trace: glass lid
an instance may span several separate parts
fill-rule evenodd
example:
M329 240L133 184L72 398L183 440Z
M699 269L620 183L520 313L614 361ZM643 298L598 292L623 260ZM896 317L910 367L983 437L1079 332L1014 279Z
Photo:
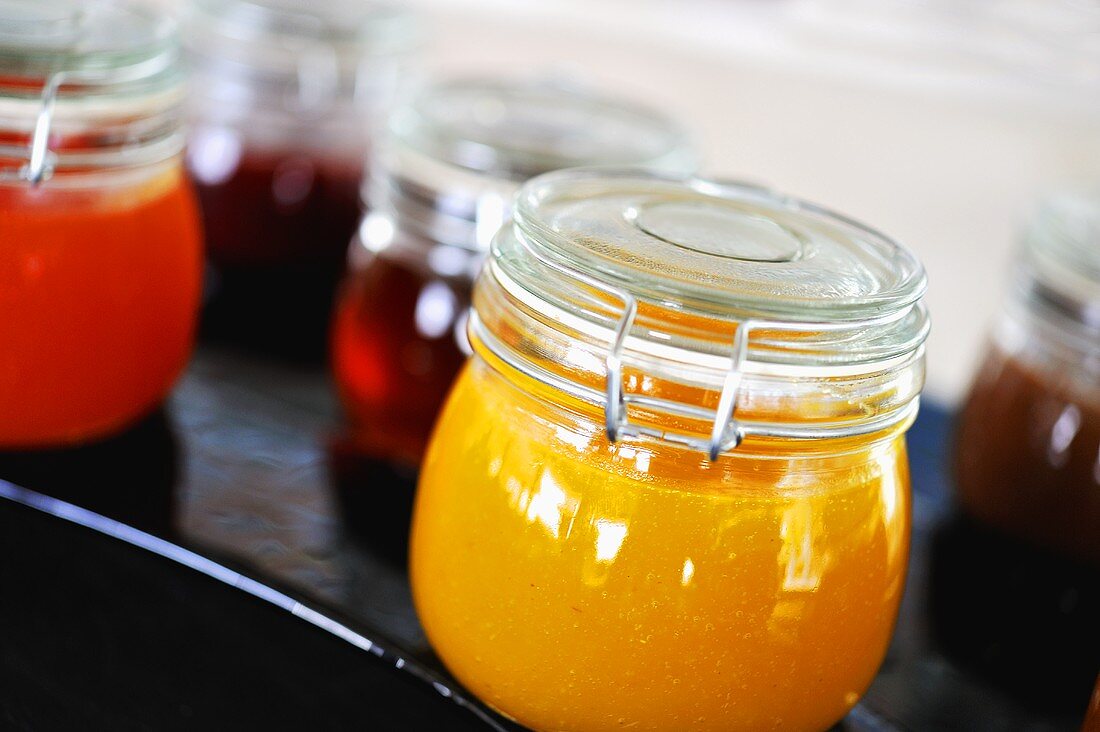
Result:
M739 446L745 437L812 439L874 433L913 419L923 378L923 346L930 324L921 300L927 279L913 253L877 232L817 206L750 185L671 177L647 171L588 168L552 172L529 181L517 195L513 225L501 228L475 291L470 330L474 347L570 397L603 407L608 438L656 439L703 449L711 460Z
M363 56L392 54L404 50L415 40L416 26L412 14L398 6L357 0L312 0L192 0L186 7L186 41L189 49L198 55L230 60L279 73L298 73L304 63L335 63L341 72L354 74Z
M152 75L162 70L176 54L175 25L166 16L139 5L126 2L89 2L81 0L0 0L0 63L6 76L17 76L40 79L61 71L72 73L129 71L128 77Z
M910 309L925 291L925 270L911 252L881 234L827 210L757 187L629 173L613 174L592 170L562 172L537 179L524 188L517 201L516 230L541 246L546 255L601 280L619 286L638 299L725 320L763 319L803 322L858 321L879 318Z
M684 170L690 169L685 133L679 126L655 111L619 100L555 85L496 80L463 79L440 84L425 91L412 104L395 115L392 125L393 136L401 143L433 159L470 171L518 182L549 171L582 165L647 166Z
M1042 202L1025 233L1023 259L1025 285L1045 304L1056 309L1061 315L1091 330L1100 331L1100 190L1064 191L1049 197Z
M80 174L109 169L123 169L166 160L177 154L182 145L178 109L184 95L176 26L166 15L152 8L122 0L0 0L0 139L0 181L39 185L63 171L71 184Z

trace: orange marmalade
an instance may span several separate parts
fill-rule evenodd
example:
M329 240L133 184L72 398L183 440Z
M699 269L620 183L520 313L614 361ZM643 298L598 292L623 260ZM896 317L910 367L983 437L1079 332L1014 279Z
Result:
M448 399L422 469L411 544L411 573L417 611L436 652L462 683L503 714L538 730L691 730L826 729L853 708L872 680L888 646L903 589L909 542L910 500L904 433L912 420L922 377L924 271L908 252L882 236L811 206L754 188L595 170L567 171L537 178L519 192L515 225L501 231L475 291L470 333L475 352Z
M105 434L139 418L162 400L189 357L201 284L201 242L194 199L178 164L151 179L107 189L69 190L0 186L0 307L6 315L0 319L0 416L0 447L25 447L69 443Z
M0 274L0 450L60 446L104 436L143 416L164 399L190 353L201 285L201 241L194 198L182 172L181 110L182 78L174 23L160 11L127 2L86 4L72 0L0 5L0 27L19 27L18 35L0 37Z

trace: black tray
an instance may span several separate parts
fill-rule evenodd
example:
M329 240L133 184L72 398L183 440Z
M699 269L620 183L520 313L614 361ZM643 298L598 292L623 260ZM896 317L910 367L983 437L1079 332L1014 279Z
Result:
M196 709L234 723L217 726L283 727L309 716L308 728L390 727L517 729L466 695L432 655L413 612L404 566L343 533L330 486L327 448L339 422L324 374L316 369L284 367L210 347L201 350L165 410L106 444L65 452L0 456L0 476L121 520L108 532L154 552L118 548L122 543L0 500L0 526L32 527L5 533L3 587L21 603L11 612L42 615L0 657L0 723L14 719L33 729L80 728L201 728ZM909 581L895 639L883 668L863 701L841 725L843 729L1069 730L1078 727L1088 695L1081 681L1099 660L1100 583L1094 571L1022 552L950 513L944 472L950 415L927 402L910 435L914 496L914 538ZM30 689L4 683L25 668L43 669L36 683L88 703L56 707ZM1028 597L1055 598L1018 608L1021 590L992 571L1003 565L1028 581ZM1043 628L1032 646L1002 646L1022 628ZM33 661L39 645L55 649L48 668ZM23 501L72 513L71 509L18 492ZM135 639L127 635L143 617L159 619ZM132 692L106 693L136 683ZM1079 651L1067 663L1064 648Z

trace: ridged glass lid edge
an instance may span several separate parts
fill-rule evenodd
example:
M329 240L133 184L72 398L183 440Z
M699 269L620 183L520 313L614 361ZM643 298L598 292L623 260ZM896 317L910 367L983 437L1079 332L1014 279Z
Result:
M591 89L550 81L465 77L436 83L423 89L391 117L390 136L396 143L454 167L519 182L547 172L579 165L640 166L686 174L695 169L695 158L688 132L673 119L652 108ZM540 109L547 113L538 120Z
M516 230L549 255L596 278L622 286L640 299L716 317L742 320L756 317L808 322L857 321L909 310L926 292L926 276L922 265L910 251L879 232L826 208L752 184L708 180L632 169L580 168L547 174L529 181L516 196Z
M110 3L83 3L76 0L0 0L0 61L9 71L23 75L47 75L61 71L105 71L129 69L148 64L151 72L155 72L155 58L176 56L178 49L177 24L166 14L139 3L124 0Z
M330 44L346 51L353 49L360 55L384 55L402 51L416 45L422 38L416 13L402 4L369 1L320 4L243 0L187 0L183 14L187 46L199 49L216 36L224 43L236 42L248 44L277 44L280 49L290 54L315 52L318 45Z

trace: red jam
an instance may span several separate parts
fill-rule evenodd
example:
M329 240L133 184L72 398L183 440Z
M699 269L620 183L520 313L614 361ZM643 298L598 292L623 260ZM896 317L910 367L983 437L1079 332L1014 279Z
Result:
M346 248L361 215L360 188L363 170L362 156L249 150L239 154L215 139L195 136L187 159L198 192L206 233L208 260L215 272L203 322L204 336L288 357L314 361L322 359L333 294L343 272Z

